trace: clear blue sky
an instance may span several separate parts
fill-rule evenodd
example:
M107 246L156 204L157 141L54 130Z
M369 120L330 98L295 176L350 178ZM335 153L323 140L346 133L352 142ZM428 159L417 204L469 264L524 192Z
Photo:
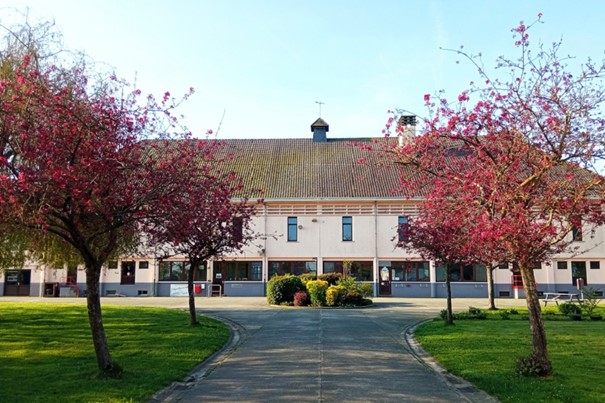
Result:
M457 55L439 49L465 46L465 50L483 53L486 62L492 63L500 54L514 55L511 28L521 20L531 22L542 11L544 23L532 31L530 37L548 44L563 37L565 53L578 56L578 63L590 56L601 61L605 47L605 3L599 0L575 2L556 0L463 1L459 0L376 1L362 0L206 0L0 0L0 22L10 23L9 7L29 8L31 16L56 21L68 48L83 50L95 60L114 66L119 76L133 80L136 74L138 86L145 93L160 95L167 90L174 94L184 93L191 85L197 91L180 110L185 116L184 122L195 134L202 135L209 128L215 130L226 110L219 138L298 138L311 136L310 125L319 115L317 101L323 101L322 117L330 124L329 137L380 136L389 109L401 108L424 115L423 94L442 90L454 98L476 75L468 63L456 64Z

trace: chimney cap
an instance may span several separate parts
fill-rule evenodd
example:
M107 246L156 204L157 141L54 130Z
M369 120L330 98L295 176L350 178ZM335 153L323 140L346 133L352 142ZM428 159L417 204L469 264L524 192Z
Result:
M317 129L325 129L326 132L330 131L329 130L329 126L327 122L326 122L320 117L311 124L311 131L313 132Z
M410 125L411 126L416 126L416 116L414 115L401 115L399 119L399 125L404 126Z

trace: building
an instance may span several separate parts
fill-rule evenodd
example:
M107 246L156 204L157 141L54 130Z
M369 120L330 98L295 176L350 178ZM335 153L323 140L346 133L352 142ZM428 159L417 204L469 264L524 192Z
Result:
M195 288L197 295L264 296L267 282L273 274L342 272L345 260L352 262L351 272L357 279L374 285L375 295L403 297L446 297L443 267L396 247L399 226L416 213L416 196L397 193L401 168L391 165L374 153L368 153L363 147L386 139L328 139L329 125L320 117L311 126L313 137L298 139L251 139L225 140L226 144L234 154L233 167L244 179L247 186L264 190L264 203L253 220L253 230L263 235L247 246L241 253L211 262L200 269ZM101 274L101 295L150 296L178 296L187 294L185 260L176 258L159 261L151 253L146 256L132 256L108 263ZM550 262L542 262L535 272L539 292L574 292L579 278L587 286L605 289L605 229L597 228L590 234L574 234L583 253L575 256L562 255ZM63 296L76 296L85 293L85 275L82 268L72 267L57 270L37 265L29 265L20 270L10 270L0 276L0 295ZM468 265L452 276L452 292L454 297L487 297L485 266ZM494 271L495 296L507 298L519 296L520 280L509 265L502 265ZM415 118L405 117L409 130L414 130Z

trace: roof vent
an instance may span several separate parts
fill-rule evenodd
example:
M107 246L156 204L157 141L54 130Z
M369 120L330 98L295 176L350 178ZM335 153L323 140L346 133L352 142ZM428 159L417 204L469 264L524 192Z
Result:
M313 142L327 142L327 136L326 134L329 130L329 126L320 116L311 126L311 130L313 133Z

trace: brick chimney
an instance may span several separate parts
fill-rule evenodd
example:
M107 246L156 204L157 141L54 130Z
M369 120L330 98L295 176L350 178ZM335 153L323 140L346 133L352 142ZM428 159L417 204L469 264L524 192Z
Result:
M398 142L399 146L402 146L410 141L411 139L415 137L416 133L416 115L401 115L398 121L398 126L404 129L399 133L398 138Z
M311 126L311 130L313 133L313 142L327 142L327 136L326 134L329 130L329 126L320 116Z

